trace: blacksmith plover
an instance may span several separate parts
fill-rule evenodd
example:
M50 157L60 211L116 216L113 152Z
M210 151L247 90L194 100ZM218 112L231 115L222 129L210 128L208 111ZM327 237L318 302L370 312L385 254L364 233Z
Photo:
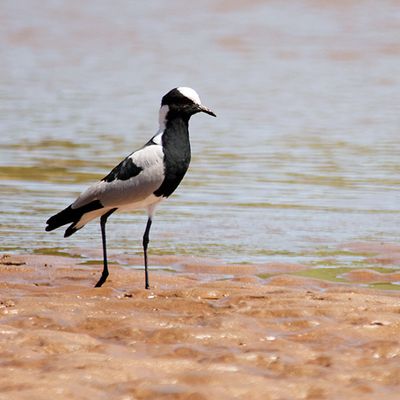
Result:
M190 117L195 114L201 112L216 116L211 110L202 105L199 96L193 89L186 87L178 87L167 93L162 99L159 115L159 130L144 146L128 156L100 181L92 185L85 191L68 207L50 218L47 222L46 231L51 231L66 224L71 224L65 231L64 237L70 236L95 218L100 217L100 221L103 249L103 272L95 287L101 287L109 275L107 262L106 235L105 227L108 216L117 211L128 211L143 208L147 210L148 218L143 238L145 277L145 289L149 288L147 251L150 229L155 208L162 200L170 196L175 190L183 178L189 166L191 155L188 126Z

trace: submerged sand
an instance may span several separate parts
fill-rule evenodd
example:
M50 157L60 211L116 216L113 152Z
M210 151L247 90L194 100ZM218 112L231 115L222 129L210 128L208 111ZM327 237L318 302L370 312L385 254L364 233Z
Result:
M151 270L151 290L143 290L143 272L113 265L109 281L100 289L92 288L102 269L99 265L80 265L81 259L55 256L7 256L0 258L0 399L195 399L398 399L400 391L400 294L395 291L381 291L335 283L330 283L281 273L266 281L257 278L250 266L215 268L211 265L186 265L185 270L178 273ZM300 266L287 265L288 272Z

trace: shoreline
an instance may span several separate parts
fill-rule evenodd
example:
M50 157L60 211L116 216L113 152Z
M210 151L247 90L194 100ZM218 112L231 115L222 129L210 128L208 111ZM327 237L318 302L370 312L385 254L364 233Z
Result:
M1 364L0 399L75 399L104 398L129 399L249 399L329 399L333 398L372 399L378 396L389 400L397 398L400 386L400 321L400 292L376 290L281 273L263 281L244 265L244 273L232 274L232 265L218 274L214 265L191 264L186 272L150 270L151 290L143 290L143 271L112 265L109 279L102 288L91 288L101 272L98 265L80 265L81 259L56 256L10 255L1 257L0 309L1 321L0 332ZM198 274L202 269L213 277L208 280Z

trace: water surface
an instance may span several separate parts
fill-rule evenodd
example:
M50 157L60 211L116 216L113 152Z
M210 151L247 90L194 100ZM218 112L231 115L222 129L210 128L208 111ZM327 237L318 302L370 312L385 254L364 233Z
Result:
M159 208L151 237L152 254L177 254L220 259L231 263L295 262L322 266L333 262L340 266L351 266L365 256L362 252L340 250L351 242L379 243L398 242L400 231L399 217L400 81L398 70L400 50L398 42L400 10L396 1L364 2L348 1L329 4L316 1L249 1L161 2L141 2L11 1L1 2L0 33L0 106L1 250L9 252L35 252L48 249L100 248L99 224L93 223L66 241L61 232L44 233L45 219L71 202L88 185L103 177L117 162L147 141L157 131L157 113L161 96L171 88L182 85L192 86L199 92L203 102L217 113L218 119L198 115L191 120L192 162L189 172L176 193ZM139 254L146 217L140 212L113 216L108 225L110 251Z

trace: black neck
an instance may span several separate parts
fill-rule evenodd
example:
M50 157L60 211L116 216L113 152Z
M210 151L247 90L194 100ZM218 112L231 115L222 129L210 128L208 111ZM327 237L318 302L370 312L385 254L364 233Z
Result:
M163 135L162 134L163 140L163 144L164 146L168 144L168 142L172 141L178 144L180 141L185 142L189 142L189 117L182 115L177 115L172 118L168 113L165 125L165 129Z
M168 116L165 129L162 136L162 143L164 155L165 178L161 186L153 193L157 196L161 196L168 197L177 187L183 178L189 166L191 155L188 125L189 119L181 115L173 117L169 115Z

